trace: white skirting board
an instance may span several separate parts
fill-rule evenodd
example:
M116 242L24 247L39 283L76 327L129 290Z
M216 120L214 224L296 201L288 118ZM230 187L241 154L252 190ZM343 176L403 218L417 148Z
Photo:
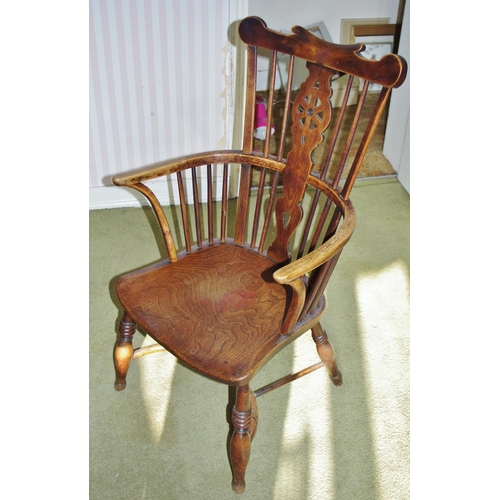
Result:
M143 194L133 189L119 186L102 186L98 187L89 188L89 210L128 207L150 206L149 202ZM179 195L177 190L176 183L158 181L146 183L149 188L153 190L162 205L174 204L178 205L180 201ZM216 200L222 200L222 177L216 177L213 181L213 189ZM201 201L206 202L206 178L200 178L199 193L200 191ZM193 197L190 191L187 194L187 203L193 203ZM230 178L229 185L229 198L234 197L232 187Z
M97 187L89 188L89 210L128 207L137 207L149 205L146 198L140 193L132 189L114 186L103 186L101 187Z

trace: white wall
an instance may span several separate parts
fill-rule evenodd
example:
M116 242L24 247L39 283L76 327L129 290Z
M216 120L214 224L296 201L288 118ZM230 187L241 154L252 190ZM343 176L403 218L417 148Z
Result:
M89 73L90 162L89 167L90 209L137 204L137 197L112 185L111 177L115 174L195 152L232 147L234 123L232 118L236 96L235 89L235 66L236 49L231 40L235 21L246 16L247 0L160 0L90 0L89 39L90 64Z
M225 104L224 94L226 87L224 75L227 48L228 0L194 0L183 2L172 0L126 0L118 2L111 0L90 0L90 187L109 185L111 175L169 158L202 150L209 146L213 149L226 143L226 132L222 115Z
M399 48L399 54L405 58L408 64L408 71L406 80L402 86L392 91L391 100L388 117L383 152L392 165L394 169L398 174L398 178L400 182L410 194L410 75L411 71L410 54L410 0L407 0L403 19L401 36Z
M294 25L307 26L319 21L324 22L334 43L340 43L341 37L341 19L389 18L391 23L396 23L399 6L399 0L274 0L248 0L248 15L262 17L270 29L279 30L289 30Z
M399 0L307 0L157 0L90 0L90 31L89 35L90 65L89 71L90 83L90 156L89 174L90 208L99 208L137 204L137 197L111 185L111 178L114 174L185 154L218 148L235 147L232 136L239 123L232 119L240 85L235 84L235 70L242 60L231 40L231 26L247 15L256 15L264 19L271 29L288 30L295 24L310 25L320 20L324 22L334 42L340 42L341 19L372 18L387 18L393 23L397 19Z

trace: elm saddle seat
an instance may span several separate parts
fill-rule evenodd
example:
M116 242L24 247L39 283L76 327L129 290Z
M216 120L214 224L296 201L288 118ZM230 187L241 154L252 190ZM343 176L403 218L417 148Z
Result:
M247 71L242 150L213 151L188 156L113 177L114 184L136 189L147 198L157 218L167 250L167 259L121 277L115 287L124 310L114 351L117 390L125 389L127 372L132 359L166 349L187 366L202 375L234 388L229 455L233 476L232 487L238 494L245 490L245 473L258 420L257 397L324 366L336 386L343 384L334 351L320 322L325 306L324 291L342 251L354 231L355 213L349 196L381 114L392 89L402 84L406 74L406 61L392 53L377 61L364 59L360 54L364 49L363 44L344 46L320 40L303 28L294 26L291 36L270 30L260 18L248 17L239 26L240 37L247 46ZM315 364L254 391L249 387L253 377L276 353L310 329L320 360ZM267 131L259 152L254 144L257 51L258 47L272 51L269 87ZM290 61L281 131L272 152L270 146L278 53L289 55ZM177 183L179 202L165 211L148 182L161 176ZM332 78L349 75L341 107L333 111L330 103ZM296 94L291 91L295 58L306 59L309 74ZM354 77L361 79L362 85L355 114L345 112ZM133 350L132 341L137 325L158 343ZM374 82L383 87L373 109L364 110L369 83ZM229 177L231 169L239 173L238 199L229 200ZM330 141L325 158L314 159L314 151L328 129ZM353 140L363 113L371 113L359 144ZM174 237L169 220L174 212L181 223L180 237ZM347 115L353 123L344 124ZM291 135L291 147L285 147Z
M232 385L246 384L256 369L289 337L281 335L281 322L276 318L284 318L287 306L287 291L284 286L274 282L272 274L277 264L258 252L226 243L206 247L173 263L161 263L128 275L121 279L118 288L120 301L139 325L148 331L152 331L158 342L166 347L180 360L195 370L221 382Z

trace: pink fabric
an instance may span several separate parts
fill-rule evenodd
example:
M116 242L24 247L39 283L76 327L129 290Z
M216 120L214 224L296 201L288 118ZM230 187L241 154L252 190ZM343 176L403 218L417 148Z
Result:
M267 101L263 98L258 97L256 100L255 111L254 128L255 130L261 127L267 128ZM274 134L275 129L272 123L271 126L271 135Z

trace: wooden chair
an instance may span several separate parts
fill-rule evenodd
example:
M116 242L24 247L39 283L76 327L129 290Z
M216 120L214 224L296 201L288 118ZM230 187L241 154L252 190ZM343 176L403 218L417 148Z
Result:
M402 84L406 74L406 62L398 55L388 55L379 61L367 60L358 54L365 49L362 44L345 46L325 42L297 25L287 35L270 30L260 18L248 17L239 26L240 37L248 46L243 149L205 152L114 177L114 184L136 189L145 195L156 214L168 254L167 259L121 277L115 287L124 311L114 352L117 391L125 388L130 360L165 348L187 366L204 376L236 388L229 453L233 476L232 487L238 494L246 489L244 478L257 421L256 397L325 365L334 384L342 385L342 376L337 365L334 351L320 322L325 307L324 290L339 258L355 227L355 213L349 197L369 144L392 88ZM310 329L321 362L252 392L250 386L253 376L280 351ZM272 50L267 133L264 141L253 140L256 97L257 47ZM163 176L177 182L179 204L165 211L147 182ZM290 55L287 91L283 97L274 92L278 54ZM330 103L331 80L349 74L342 106L332 111ZM294 62L298 57L307 60L309 75L295 95L291 90ZM370 81L383 86L363 130L359 131ZM159 344L133 350L132 339L137 324ZM228 198L229 169L239 169L239 188L237 202ZM354 77L363 81L357 106L346 106ZM313 155L324 134L330 141L320 162ZM281 100L282 115L272 138L270 124L276 117L278 96ZM174 212L181 225L182 243L167 215ZM215 185L215 172L220 172L219 189ZM309 201L304 217L302 205L306 197Z

